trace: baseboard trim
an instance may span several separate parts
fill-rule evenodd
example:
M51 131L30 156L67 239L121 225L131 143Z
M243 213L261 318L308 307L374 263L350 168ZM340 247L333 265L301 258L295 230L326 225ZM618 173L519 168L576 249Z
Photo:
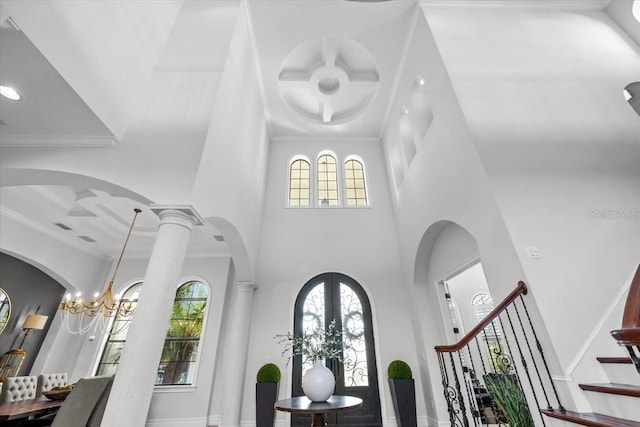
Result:
M207 424L207 417L199 417L197 418L182 418L152 419L146 421L145 427L201 427L204 425L211 425L211 423Z

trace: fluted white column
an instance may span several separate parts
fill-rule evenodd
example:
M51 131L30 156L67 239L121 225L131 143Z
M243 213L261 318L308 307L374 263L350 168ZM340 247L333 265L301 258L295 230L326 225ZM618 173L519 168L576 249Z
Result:
M233 316L228 328L228 341L231 346L229 350L233 356L228 360L229 364L224 380L225 390L222 419L222 427L239 427L240 423L242 398L245 374L250 329L253 295L256 288L255 284L251 282L237 282L235 288L236 292L234 308L231 312Z
M161 222L145 275L142 289L129 330L125 347L122 354L101 427L144 427L152 396L158 368L175 297L177 283L182 267L191 230L197 219L182 211L167 209L159 213Z

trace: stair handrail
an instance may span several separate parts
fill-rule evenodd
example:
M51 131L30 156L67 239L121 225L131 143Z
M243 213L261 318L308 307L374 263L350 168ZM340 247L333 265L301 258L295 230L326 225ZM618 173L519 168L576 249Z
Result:
M456 343L448 345L439 345L435 346L435 351L440 353L455 352L460 350L468 344L490 324L512 303L521 295L526 295L528 291L527 285L523 281L519 281L515 289L505 297L505 299L501 302L483 319L462 338Z
M622 328L609 332L616 340L618 344L626 348L629 353L630 357L639 374L640 372L640 264L639 264L632 281L626 301L623 315Z
M634 328L640 328L640 264L639 264L631 284L627 298L624 311L622 325L621 329Z

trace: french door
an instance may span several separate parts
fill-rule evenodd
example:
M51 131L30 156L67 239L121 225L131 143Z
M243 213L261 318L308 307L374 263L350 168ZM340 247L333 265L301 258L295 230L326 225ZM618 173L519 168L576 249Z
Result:
M370 304L362 287L350 277L339 273L324 273L315 277L305 284L297 297L294 314L294 334L301 336L307 331L313 331L320 328L327 329L331 321L335 320L336 330L341 331L345 338L350 340L353 347L343 353L343 362L332 360L325 360L325 366L332 370L336 379L335 394L360 397L364 404L358 409L331 414L327 419L328 424L336 424L349 427L369 427L382 426ZM301 356L295 356L293 360L293 375L292 396L303 396L301 384L302 376L313 365ZM291 421L292 426L307 426L311 424L310 416L292 414Z

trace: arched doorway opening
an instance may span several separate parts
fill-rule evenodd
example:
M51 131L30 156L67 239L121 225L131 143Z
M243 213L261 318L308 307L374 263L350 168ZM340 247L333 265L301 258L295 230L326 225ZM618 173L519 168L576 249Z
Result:
M368 298L362 287L353 279L341 273L329 272L314 277L303 286L295 302L294 315L294 334L301 336L307 331L317 328L327 329L331 321L335 319L336 328L349 338L354 347L343 354L343 363L332 360L325 361L325 366L332 370L336 378L336 387L335 394L356 396L362 398L364 402L363 406L355 410L332 414L333 419L328 419L328 424L337 424L343 426L382 426L371 310ZM311 364L304 361L301 356L294 356L293 362L292 396L303 395L301 384L302 377ZM292 415L291 420L292 426L309 426L310 416Z

